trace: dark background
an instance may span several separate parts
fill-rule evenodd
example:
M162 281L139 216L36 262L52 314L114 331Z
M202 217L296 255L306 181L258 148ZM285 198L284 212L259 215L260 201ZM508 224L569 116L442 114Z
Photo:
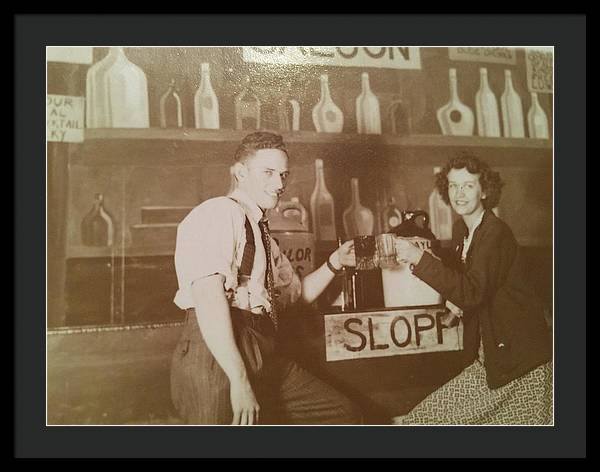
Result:
M552 428L492 428L483 436L478 433L479 428L397 428L370 430L366 428L334 428L335 434L325 428L288 428L271 432L268 428L255 428L251 438L239 439L244 430L225 428L195 428L191 429L138 428L124 441L127 428L44 428L43 348L45 335L44 314L43 222L44 218L44 168L31 165L32 157L43 155L43 110L44 44L67 45L78 37L79 42L101 44L108 30L119 35L119 43L141 44L142 26L147 28L148 44L168 44L164 24L167 17L154 17L160 28L149 18L121 18L106 29L107 17L91 19L91 23L72 17L61 27L57 18L20 17L17 21L16 71L17 79L17 169L18 185L16 239L17 320L16 413L16 454L20 456L53 456L102 454L97 447L100 443L106 456L242 456L299 454L297 446L301 444L303 456L441 456L454 455L553 456L585 454L585 439L581 434L585 424L584 367L585 339L581 336L585 307L581 263L585 258L585 237L581 231L580 245L569 246L569 259L557 255L556 265L562 267L554 279L562 294L556 305L556 353L557 391L556 426ZM555 242L558 249L564 249L575 216L580 228L585 226L584 181L585 157L583 127L572 129L583 120L572 119L583 114L585 86L581 60L585 55L585 18L533 17L496 17L487 19L479 17L392 17L364 18L362 31L369 31L369 41L356 34L357 18L337 17L336 43L396 43L399 29L417 44L431 44L433 31L441 31L441 25L451 28L453 41L457 41L456 31L463 31L462 44L481 44L484 37L491 44L557 44L556 36L560 35L555 74L557 86L555 128L562 138L556 142L555 169L557 181ZM228 23L228 39L233 44L274 42L282 45L293 31L291 24L270 16L266 30L255 22L249 25L247 17L237 25L246 24L245 30ZM180 21L170 18L170 25L177 24L178 42L185 44L210 44L209 37L223 26L213 17L201 29L199 18L185 18ZM334 42L321 31L331 31L331 21L310 19L311 42L325 44ZM39 143L27 138L31 115L39 117ZM23 93L30 80L37 77L39 95ZM271 443L264 442L266 433L270 433ZM22 68L25 63L30 67L25 76ZM294 20L301 38L302 26ZM40 294L38 299L30 295L32 291ZM445 42L443 33L436 43ZM198 443L211 447L198 449ZM32 367L31 362L37 363L37 372ZM569 316L559 316L564 309ZM264 40L259 34L268 31ZM39 107L34 115L36 100Z

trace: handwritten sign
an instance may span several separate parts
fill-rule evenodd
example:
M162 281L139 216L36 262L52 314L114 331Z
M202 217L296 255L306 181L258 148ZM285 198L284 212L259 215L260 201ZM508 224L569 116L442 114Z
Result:
M47 46L46 51L46 60L49 62L61 62L81 64L91 64L93 61L93 48L90 46L67 47L61 46Z
M247 62L288 65L292 64L307 65L317 65L405 69L421 69L420 52L419 47L403 47L399 46L378 47L374 46L364 47L340 47L273 46L269 47L243 47L243 60Z
M449 47L449 60L462 61L483 62L509 64L512 65L516 64L516 54L514 48L500 47Z
M553 89L553 52L546 49L526 49L526 61L527 81L529 90L533 92L544 93L552 93Z
M69 142L74 143L83 142L84 134L84 98L72 96L54 95L47 94L47 141L58 142Z
M463 323L451 328L444 327L440 319L445 313L443 308L433 307L416 309L412 308L378 312L368 312L328 315L324 316L326 348L326 360L329 361L426 353L445 351L457 351L463 349Z

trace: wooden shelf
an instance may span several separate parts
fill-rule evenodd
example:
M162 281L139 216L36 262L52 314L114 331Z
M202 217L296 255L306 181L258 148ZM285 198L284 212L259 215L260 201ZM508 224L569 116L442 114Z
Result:
M297 131L293 132L280 132L287 143L319 144L378 145L408 147L491 147L521 149L535 149L552 150L552 140L524 138L500 138L472 136L416 135L403 136L387 135L363 135L351 133L319 133L311 131ZM99 129L85 129L85 142L99 140L159 140L182 141L215 142L226 142L237 143L250 132L247 130L236 130L222 129L216 130L183 128L175 129L149 128L130 129L112 128L101 128Z
M70 246L67 250L67 259L82 258L101 258L140 257L163 256L172 256L174 253L174 241L173 244L165 245L147 246L113 247Z

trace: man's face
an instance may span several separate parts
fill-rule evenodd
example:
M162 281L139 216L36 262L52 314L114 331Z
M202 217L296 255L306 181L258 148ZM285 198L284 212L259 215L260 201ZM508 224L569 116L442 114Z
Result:
M482 199L485 195L482 189L479 178L479 174L472 174L465 168L460 169L451 169L448 173L448 196L453 209L461 216L471 215L483 209Z
M239 187L248 194L261 209L266 210L274 208L277 204L280 197L284 190L289 173L288 166L288 158L285 152L277 149L262 149L257 151L243 163L238 163L236 171Z

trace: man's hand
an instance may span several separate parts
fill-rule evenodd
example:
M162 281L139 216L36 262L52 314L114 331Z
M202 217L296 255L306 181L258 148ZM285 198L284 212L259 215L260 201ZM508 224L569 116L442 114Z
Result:
M342 244L335 252L331 254L330 259L331 264L337 269L341 269L343 266L352 267L356 266L356 258L354 248L354 242L352 239Z
M230 383L230 396L233 415L232 425L252 425L258 423L260 407L256 399L250 383L246 380L241 380Z

